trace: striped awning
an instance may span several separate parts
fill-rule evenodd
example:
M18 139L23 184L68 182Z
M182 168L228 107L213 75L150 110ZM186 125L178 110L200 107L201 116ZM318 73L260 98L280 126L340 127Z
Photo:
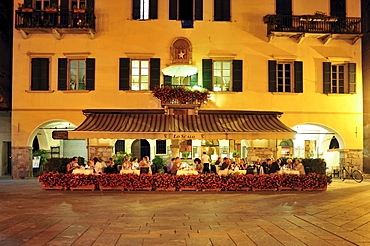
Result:
M222 111L200 110L198 115L166 115L162 110L130 111L118 111L86 110L84 112L87 117L84 122L73 131L68 132L68 139L80 138L78 139L97 138L124 139L294 139L296 132L282 123L278 118L283 113L277 112L226 111Z

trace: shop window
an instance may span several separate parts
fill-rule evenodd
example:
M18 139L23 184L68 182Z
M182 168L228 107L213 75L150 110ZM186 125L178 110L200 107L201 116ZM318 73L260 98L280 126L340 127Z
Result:
M183 20L187 21L198 20L203 20L203 0L169 0L169 19L172 20Z
M154 90L155 86L159 86L161 72L160 71L160 58L151 58L147 60L142 60L126 58L120 58L120 62L119 67L120 67L119 74L119 90Z
M156 154L166 154L166 140L156 140Z
M158 5L158 0L133 0L132 3L133 1L132 7L133 5L133 13L132 15L134 20L140 20L157 19Z
M268 64L269 74L268 73L269 85L269 92L282 92L303 93L303 64L301 61L287 62L274 61L270 60Z
M58 58L58 90L68 90L72 91L79 90L94 90L95 84L95 59L91 58L81 59L76 59Z
M230 5L230 0L214 0L214 20L217 21L229 21L231 20Z
M207 89L213 91L229 91L242 92L242 67L243 65L242 60L220 60L204 59L202 64L203 72L203 87Z
M324 88L324 93L331 94L329 93L338 94L347 94L356 92L356 63L333 64L329 62L323 62Z
M32 58L31 61L31 90L34 91L48 91L49 89L49 58Z

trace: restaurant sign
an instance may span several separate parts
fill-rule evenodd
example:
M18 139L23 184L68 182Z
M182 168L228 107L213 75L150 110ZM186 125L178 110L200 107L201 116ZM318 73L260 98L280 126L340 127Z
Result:
M68 131L53 131L52 134L52 138L55 139L68 139Z
M205 134L195 133L183 133L185 134L179 133L170 133L166 134L162 134L164 135L164 139L205 139Z

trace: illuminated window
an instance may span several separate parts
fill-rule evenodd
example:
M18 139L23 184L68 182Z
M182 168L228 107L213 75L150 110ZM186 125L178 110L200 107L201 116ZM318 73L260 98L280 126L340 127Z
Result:
M213 82L214 80L213 89L215 91L230 91L231 85L231 61L214 61L213 66Z
M85 60L69 60L69 90L84 90L86 89L85 84L86 73L85 64Z
M131 63L131 89L134 90L149 90L149 61L147 60L132 60Z
M132 17L135 20L140 20L157 19L158 5L158 0L133 0L132 3L133 8Z
M71 4L70 7L71 5L73 9L84 9L86 6L86 0L71 0Z

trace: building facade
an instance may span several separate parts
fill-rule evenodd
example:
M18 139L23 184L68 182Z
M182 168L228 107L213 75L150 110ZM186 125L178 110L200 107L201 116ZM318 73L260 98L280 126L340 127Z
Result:
M12 166L14 178L30 175L32 168L31 154L34 148L47 149L52 156L68 157L77 156L89 157L96 156L106 159L119 150L126 151L140 157L144 155L169 157L183 154L190 158L199 157L204 150L212 156L230 156L233 152L250 161L260 158L287 156L306 158L325 158L329 167L351 163L363 169L363 125L361 42L362 34L360 0L318 0L306 1L284 0L261 0L257 5L254 1L238 0L130 0L124 1L114 0L109 2L97 0L15 0L14 7L16 12L13 48ZM158 98L153 97L152 90L163 85L194 87L203 87L211 92L210 101L198 108L204 112L225 111L282 112L281 122L296 132L295 136L287 139L273 136L261 138L257 136L228 138L206 137L154 138L131 134L129 138L113 132L107 135L75 135L69 139L52 138L53 131L71 131L82 124L87 116L86 112L111 111L128 111L163 110L163 106Z

